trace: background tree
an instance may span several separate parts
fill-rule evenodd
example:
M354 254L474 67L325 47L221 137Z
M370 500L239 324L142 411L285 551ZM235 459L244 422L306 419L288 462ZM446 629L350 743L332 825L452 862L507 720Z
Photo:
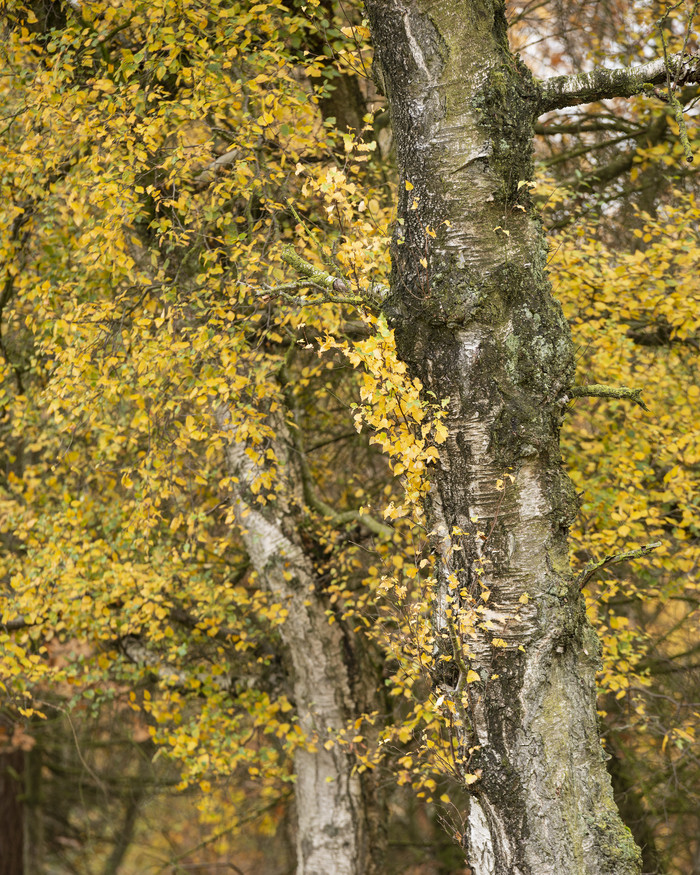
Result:
M650 412L603 402L579 401L564 425L565 457L584 502L572 532L581 563L658 539L663 543L651 559L609 567L586 588L589 614L602 633L604 668L604 727L617 799L644 853L644 872L693 870L696 845L684 839L688 813L684 801L665 796L693 761L687 749L698 732L691 703L697 700L697 673L692 656L697 618L697 534L693 522L698 485L693 470L698 431L689 404L696 393L698 292L694 284L697 162L685 162L675 112L663 86L651 97L608 101L567 110L566 121L554 114L535 125L549 145L540 154L548 162L545 225L568 228L552 244L550 265L556 289L572 326L579 367L598 383L613 378L622 385L643 386ZM511 38L532 65L542 36L557 39L558 50L539 57L549 74L579 70L581 47L609 64L663 55L663 51L697 50L696 6L689 3L667 15L664 6L583 5L586 26L575 30L573 11L563 4L530 11L523 7ZM686 111L689 137L698 141L694 111L698 88L689 84L675 92ZM589 246L597 265L590 277L587 273ZM654 750L654 772L636 766L647 761ZM653 145L637 135L659 131ZM680 795L692 799L695 790L689 784ZM600 451L588 457L594 444Z
M193 766L190 782L230 772L250 757L269 783L287 777L283 751L297 761L300 871L369 871L381 856L362 808L361 782L347 749L324 746L328 733L341 733L361 715L347 697L368 688L364 675L349 678L348 659L355 668L365 664L358 637L328 624L325 582L315 569L323 554L296 485L277 477L276 424L284 432L298 402L282 379L294 380L294 353L302 311L272 311L259 259L291 227L266 206L298 187L295 159L333 158L333 144L309 103L312 77L322 76L326 58L315 58L299 83L291 75L310 18L270 4L237 11L197 4L180 9L169 4L91 7L76 5L51 18L43 8L17 6L7 49L8 69L32 78L39 110L21 140L9 139L10 151L48 136L59 138L47 169L13 156L5 297L15 305L6 333L8 387L13 397L25 398L37 432L17 410L8 424L8 510L21 558L12 575L13 621L24 646L50 656L45 630L90 645L67 663L85 687L101 687L105 672L147 710L173 754ZM296 558L275 577L268 561L281 549L282 530L248 531L254 516L240 510L244 488L265 503L273 501L306 532L294 531ZM247 448L246 462L258 472L242 484L240 466L223 474L229 437ZM26 488L48 477L60 489L46 505L27 501ZM316 763L308 795L301 765L308 756ZM80 106L86 109L80 128L61 142ZM363 525L359 543L366 537L365 521L352 510L344 522ZM67 273L56 260L56 251L72 254ZM45 397L51 396L51 427L44 428ZM21 697L24 677L16 670L12 680ZM290 669L280 682L274 674L281 662ZM29 108L20 89L18 117ZM231 165L235 172L222 181L218 172ZM261 751L258 734L275 740ZM312 656L308 647L325 631Z

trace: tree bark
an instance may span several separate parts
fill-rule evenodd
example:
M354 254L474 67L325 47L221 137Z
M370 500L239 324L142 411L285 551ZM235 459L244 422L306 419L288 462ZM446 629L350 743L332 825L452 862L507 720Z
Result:
M236 439L229 412L222 408L216 417L227 436L227 466L234 482L232 504L249 557L260 583L289 613L279 628L292 681L297 715L306 743L295 751L294 761L297 822L297 875L365 875L382 872L383 825L377 787L371 774L361 780L348 747L336 744L326 749L325 743L347 728L363 709L357 703L350 666L360 658L356 642L347 641L340 623L330 623L323 600L318 596L319 583L311 562L302 549L292 510L284 498L284 488L279 489L277 501L264 507L256 503L250 487L264 466L242 441ZM291 473L292 463L284 457L282 448L294 445L288 435L284 440L284 422L276 422L281 477L301 481Z
M639 872L639 852L616 809L598 733L595 678L600 652L568 561L567 534L578 503L561 463L558 432L574 370L570 332L559 305L552 297L546 271L547 243L528 196L533 124L542 106L542 92L526 67L508 51L504 5L496 0L366 0L380 78L389 100L400 174L399 217L393 242L392 289L383 307L395 331L398 353L422 382L427 398L448 399L448 437L431 474L430 513L437 571L434 617L437 649L449 659L435 683L455 714L458 767L471 792L464 838L467 861L475 875L622 875Z

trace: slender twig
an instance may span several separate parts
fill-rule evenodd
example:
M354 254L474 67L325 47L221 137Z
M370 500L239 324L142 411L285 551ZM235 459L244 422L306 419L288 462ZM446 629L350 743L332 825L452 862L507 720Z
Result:
M393 529L370 515L356 510L350 510L339 513L330 505L321 499L316 492L314 480L308 461L301 430L298 424L298 411L295 397L291 387L291 382L288 370L289 356L296 348L291 347L287 359L280 369L279 377L286 405L295 427L289 430L289 438L297 456L305 501L309 507L323 517L332 521L335 526L341 526L351 522L360 523L376 535L388 538L393 535Z
M684 0L679 0L676 4L666 9L662 17L656 21L660 33L666 70L667 100L673 110L675 119L679 129L679 139L683 148L685 158L688 163L692 163L694 159L690 145L682 107L675 93L678 87L682 69L682 64L693 18L698 4L697 0L694 4L690 14L689 24L683 47L679 55L680 59L676 66L674 79L671 83L671 72L664 29L664 25L670 13L683 4Z
M578 576L576 580L579 590L582 590L599 571L608 566L621 563L626 561L644 556L661 546L661 542L653 542L637 549L617 554L611 554L598 561L591 561Z

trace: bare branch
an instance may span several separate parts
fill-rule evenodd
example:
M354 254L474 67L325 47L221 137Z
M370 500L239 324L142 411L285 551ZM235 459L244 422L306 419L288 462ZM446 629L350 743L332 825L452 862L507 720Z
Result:
M631 389L627 387L617 387L600 384L593 384L589 385L572 387L569 392L570 397L602 397L618 399L624 398L632 400L636 404L644 410L648 412L648 408L641 397L642 389Z
M614 69L598 67L586 74L552 77L540 82L541 96L538 115L557 109L617 97L627 97L646 92L653 92L653 86L664 86L667 82L667 70L672 72L676 81L679 85L700 83L700 57L679 53L668 57L668 68L663 58L638 66Z
M577 578L579 590L582 590L591 579L600 571L605 567L647 555L660 546L662 542L654 542L637 549L617 554L612 554L599 561L593 561L589 562Z
M126 635L118 640L118 647L130 662L149 671L161 682L170 687L186 687L189 679L187 673L176 668L163 659L160 654L150 649L147 642L137 635ZM211 680L218 689L228 691L232 689L232 679L226 675L219 675Z

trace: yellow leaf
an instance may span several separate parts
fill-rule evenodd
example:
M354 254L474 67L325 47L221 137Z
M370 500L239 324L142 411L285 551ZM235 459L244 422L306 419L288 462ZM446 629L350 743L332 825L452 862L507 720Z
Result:
M440 422L437 422L434 427L434 439L437 444L441 444L444 443L448 436L449 432L446 426Z

